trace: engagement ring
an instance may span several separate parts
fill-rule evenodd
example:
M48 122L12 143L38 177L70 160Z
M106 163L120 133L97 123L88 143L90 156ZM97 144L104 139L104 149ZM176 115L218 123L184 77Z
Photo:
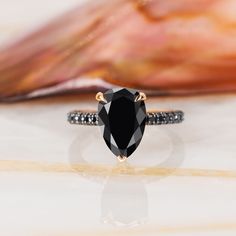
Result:
M142 139L146 125L153 125L174 124L181 123L184 119L184 114L181 110L161 111L150 111L146 112L146 108L145 104L146 96L144 93L131 89L123 88L118 88L114 89L110 89L104 93L98 92L95 99L98 101L98 108L97 112L93 111L88 111L76 110L68 113L68 120L70 124L86 125L93 126L100 126L102 130L104 140L111 151L116 157L117 155L119 161L124 161L134 152L139 145Z

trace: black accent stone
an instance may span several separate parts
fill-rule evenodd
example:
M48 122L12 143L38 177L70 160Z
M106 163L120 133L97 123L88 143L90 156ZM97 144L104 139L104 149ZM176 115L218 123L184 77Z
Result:
M87 123L91 122L90 121L90 114L86 114L85 121Z
M150 113L148 117L148 124L152 125L156 123L156 117L154 113Z
M161 114L159 117L159 122L164 124L165 122L166 124L167 119L166 114L162 113Z
M97 119L95 115L94 115L92 119L92 122L95 123L96 123Z
M107 145L114 155L118 156L121 155L127 157L131 155L136 149L140 143L145 129L146 119L146 109L144 101L139 101L135 102L135 100L139 94L139 92L134 90L122 88L123 89L115 89L109 90L104 93L104 97L108 103L101 101L98 105L98 124L102 127L103 137Z
M166 112L168 119L168 124L173 124L174 122L174 114L170 112L168 112L167 114Z

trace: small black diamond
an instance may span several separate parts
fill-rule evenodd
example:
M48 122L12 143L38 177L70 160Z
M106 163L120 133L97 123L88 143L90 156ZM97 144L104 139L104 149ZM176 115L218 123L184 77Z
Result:
M74 123L75 121L75 114L73 112L69 117L71 123Z
M148 120L148 124L155 124L156 122L156 117L154 113L149 113Z
M159 117L159 122L163 124L165 124L167 122L167 118L165 113L161 113L161 115Z
M81 114L80 119L81 123L84 123L85 119L85 115L83 114Z
M174 121L174 113L169 113L168 115L168 119L170 123L173 123Z
M161 123L160 120L160 115L158 114L156 114L155 120L156 124L160 124Z
M184 119L184 113L180 111L179 112L179 117L181 123Z
M85 117L85 123L89 123L90 115L91 114L86 114Z
M179 122L180 121L180 117L178 113L175 113L174 117L175 121Z
M77 115L75 116L73 117L75 118L73 118L75 122L78 122L79 120L79 116Z
M92 119L92 122L95 124L97 120L96 116L94 115Z

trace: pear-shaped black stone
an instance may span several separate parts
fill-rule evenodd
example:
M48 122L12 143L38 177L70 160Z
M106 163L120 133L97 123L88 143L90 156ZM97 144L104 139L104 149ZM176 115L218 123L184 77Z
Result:
M145 129L146 119L146 109L144 101L135 101L140 92L130 89L121 88L119 89L111 89L104 93L104 97L107 102L100 101L98 105L98 122L102 129L104 139L107 145L112 152L117 156L123 156L127 157L131 155L136 149L140 143Z

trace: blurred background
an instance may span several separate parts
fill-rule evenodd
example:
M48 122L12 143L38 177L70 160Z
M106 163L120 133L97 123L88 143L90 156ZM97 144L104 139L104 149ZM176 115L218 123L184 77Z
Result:
M96 87L122 86L133 87L151 91L155 94L188 94L222 92L231 92L235 90L236 47L235 42L236 31L235 26L235 1L205 0L192 1L182 0L175 3L171 1L143 0L126 1L118 0L112 1L100 0L98 1L69 1L46 7L44 2L36 3L14 3L10 1L4 4L4 12L1 16L2 28L3 33L1 35L2 49L0 57L0 98L3 100L27 98L58 93L68 93L82 91L90 91Z
M72 235L174 235L236 235L236 145L236 109L236 0L165 0L96 0L63 0L56 2L52 0L31 1L27 0L0 0L0 187L0 235ZM66 121L66 112L76 109L96 109L97 105L94 97L97 92L117 86L130 87L144 91L148 94L147 109L180 109L186 112L186 121L181 125L161 127L147 127L142 143L134 155L124 165L120 165L106 147L97 128L69 126Z

